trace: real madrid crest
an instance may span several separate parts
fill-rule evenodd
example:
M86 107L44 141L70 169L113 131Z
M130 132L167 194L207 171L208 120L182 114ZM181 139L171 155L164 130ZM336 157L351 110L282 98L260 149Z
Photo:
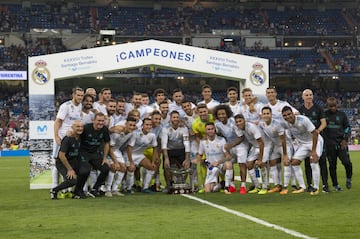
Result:
M262 64L257 62L257 63L252 64L253 70L250 74L250 79L253 84L257 86L260 86L264 84L266 80L266 75L262 68L263 68L263 66Z
M36 67L33 71L32 73L32 77L33 81L37 84L42 85L46 84L50 79L50 73L48 69L46 67L47 63L45 61L41 60L40 60L35 63Z

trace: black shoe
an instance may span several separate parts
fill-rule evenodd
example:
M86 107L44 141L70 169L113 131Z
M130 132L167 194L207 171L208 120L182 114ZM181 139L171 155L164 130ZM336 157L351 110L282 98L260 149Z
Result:
M310 184L307 188L307 192L313 192L314 190L314 189Z
M73 199L86 199L87 197L87 196L84 192L80 192L78 193L74 193L73 195Z
M342 189L339 185L338 185L334 187L336 192L337 190L338 192L343 190Z
M142 190L141 186L133 184L135 185L132 186L132 190L135 192L141 192Z
M347 189L351 189L352 185L352 182L350 178L347 178L346 181L346 187Z
M55 190L54 192L51 188L50 193L50 198L53 200L58 200L57 193Z
M89 192L89 193L95 196L96 197L101 197L105 195L105 192L104 192L100 190L94 190L94 189Z
M292 191L298 190L299 189L296 185L292 185Z
M328 185L323 185L322 192L325 193L329 193L330 191Z

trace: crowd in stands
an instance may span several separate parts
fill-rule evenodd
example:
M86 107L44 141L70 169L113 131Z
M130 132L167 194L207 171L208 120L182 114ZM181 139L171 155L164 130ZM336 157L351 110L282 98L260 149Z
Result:
M249 30L253 33L264 33L269 35L324 36L344 35L349 36L358 34L355 22L360 22L360 11L356 9L337 9L322 11L305 9L285 9L280 15L277 10L265 9L239 9L229 8L215 9L203 8L199 6L193 8L185 7L163 8L156 10L152 8L121 7L119 10L109 6L84 6L77 4L68 4L64 1L50 2L44 5L33 4L29 7L24 7L20 4L0 4L0 32L17 32L23 34L24 46L18 45L12 45L8 47L0 47L0 70L27 70L27 57L52 53L68 51L60 38L45 38L33 39L24 34L34 28L45 29L69 29L74 33L96 33L100 29L115 29L117 34L139 36L184 36L194 33L211 33L213 29L234 29ZM270 59L270 73L329 73L334 72L347 73L358 72L360 68L360 55L357 47L349 44L335 46L329 45L320 46L316 44L310 49L271 49L262 46L260 40L251 48L245 48L244 40L240 38L231 43L223 43L216 49L225 51L268 58ZM28 137L28 101L27 90L23 87L15 87L0 83L0 149L21 148L26 148L27 144L18 139ZM358 127L357 116L360 96L358 92L338 93L330 92L340 100L343 108L354 108L347 112L352 123ZM296 92L284 92L281 97L295 106L299 105L301 101L301 91ZM326 97L331 93L323 90L315 93L318 103L324 107ZM55 98L58 105L70 97L63 92L59 92ZM324 49L331 57L328 63L321 53ZM197 95L188 95L193 101L197 101ZM222 102L226 97L220 93L218 99Z

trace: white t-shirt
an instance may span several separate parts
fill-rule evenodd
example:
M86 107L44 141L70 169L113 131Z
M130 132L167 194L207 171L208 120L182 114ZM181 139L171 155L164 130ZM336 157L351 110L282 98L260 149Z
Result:
M188 129L185 127L179 127L175 130L171 125L167 125L169 126L162 128L161 135L161 148L170 150L175 149L181 149L185 148L185 152L190 152L190 148L189 135Z
M82 106L81 102L78 106L73 104L71 100L69 100L60 105L59 110L56 117L57 118L62 120L62 122L61 126L59 130L59 137L62 138L65 136L67 131L71 130L71 127L74 121L79 120L81 120Z

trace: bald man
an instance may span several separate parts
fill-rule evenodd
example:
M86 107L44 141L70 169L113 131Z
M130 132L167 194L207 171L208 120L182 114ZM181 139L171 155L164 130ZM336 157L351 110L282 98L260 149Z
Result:
M76 184L76 180L78 168L78 159L80 144L80 136L83 132L83 124L79 119L73 122L71 127L73 134L72 136L65 136L61 142L60 148L58 156L56 160L56 167L63 177L64 181L60 184L52 189L51 189L50 193L51 199L57 200L57 193L61 190L66 189L75 185Z
M322 134L323 130L325 129L327 125L323 108L318 105L314 102L314 96L312 90L309 89L305 89L302 94L303 104L299 110L300 114L307 116L315 126L317 133ZM322 192L329 192L328 181L328 174L326 157L325 152L325 148L322 154L319 159L319 163L321 176L323 184ZM305 169L307 184L307 191L310 192L314 191L312 184L311 186L312 180L312 172L310 164L310 159L308 156L305 160Z

